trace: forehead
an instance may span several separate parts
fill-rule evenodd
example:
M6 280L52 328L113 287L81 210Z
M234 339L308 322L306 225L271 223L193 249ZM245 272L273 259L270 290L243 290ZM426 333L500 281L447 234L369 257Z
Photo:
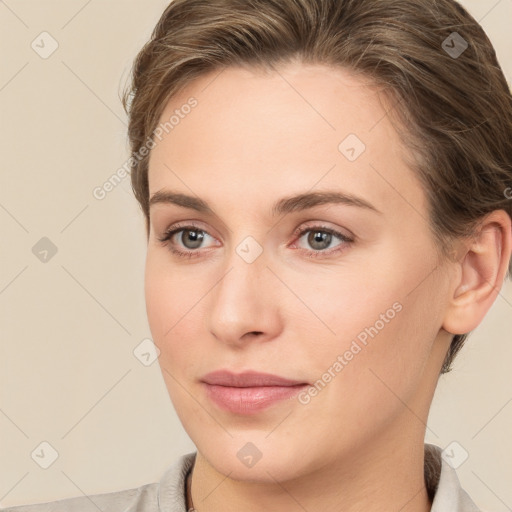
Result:
M369 81L344 69L321 65L293 63L270 72L236 67L213 71L197 79L172 98L166 106L160 120L162 126L174 116L172 127L167 127L151 153L149 168L150 195L166 187L199 194L212 189L229 191L236 187L239 194L261 200L271 194L286 190L336 187L372 197L379 208L387 202L404 202L403 194L420 205L423 201L422 190L407 164L407 154L389 118L389 112L392 106L386 95ZM186 107L192 98L196 101L193 108Z

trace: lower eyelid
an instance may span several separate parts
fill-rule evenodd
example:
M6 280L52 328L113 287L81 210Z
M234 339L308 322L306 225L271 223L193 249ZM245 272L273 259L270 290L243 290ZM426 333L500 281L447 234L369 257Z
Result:
M328 233L339 240L340 244L336 245L335 247L323 250L314 250L301 247L297 247L298 250L308 253L315 257L327 256L337 252L342 251L341 246L348 245L354 241L354 239L332 228L324 227L325 226L309 226L304 228L294 235L295 238L294 245L307 233L316 231ZM156 237L164 246L168 246L170 251L177 254L190 256L195 255L199 255L204 252L219 246L219 243L209 247L203 247L195 249L188 249L179 245L178 248L174 248L171 242L172 238L186 231L197 231L215 240L215 237L211 235L204 229L193 225L187 225L183 226L177 226L169 230L161 237Z

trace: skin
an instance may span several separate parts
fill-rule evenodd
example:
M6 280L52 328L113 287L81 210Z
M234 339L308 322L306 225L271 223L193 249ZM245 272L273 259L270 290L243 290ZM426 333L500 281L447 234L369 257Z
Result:
M202 76L169 101L160 120L165 121L193 95L199 103L151 152L149 171L150 197L158 191L172 190L204 199L215 212L209 215L170 204L155 203L151 208L145 279L147 314L154 342L161 351L159 361L168 392L183 425L198 451L192 477L192 497L196 511L379 511L424 512L431 508L423 480L424 439L428 412L443 361L453 334L472 331L481 321L501 289L511 251L511 223L505 212L497 211L484 219L480 236L456 244L452 259L440 259L427 219L427 204L423 190L407 163L407 155L386 113L390 109L382 92L344 69L293 62L269 73L234 67ZM374 325L397 302L402 308L306 405L296 399L280 401L255 415L243 416L221 410L208 399L200 379L207 373L224 367L237 373L252 369L314 384L366 327ZM330 204L272 217L273 202L296 193L334 190L347 192L370 202L380 213L347 204ZM176 257L158 238L177 223L194 223L207 234L197 249L183 231L173 237L173 247L200 255L192 259ZM350 244L334 236L321 247L323 254L313 260L306 255L316 252L312 232L294 236L297 227L316 227L319 223L355 238ZM337 148L348 134L356 134L367 149L352 163ZM249 264L235 250L248 235L256 239L263 252ZM241 463L236 453L250 441L263 455L252 468Z

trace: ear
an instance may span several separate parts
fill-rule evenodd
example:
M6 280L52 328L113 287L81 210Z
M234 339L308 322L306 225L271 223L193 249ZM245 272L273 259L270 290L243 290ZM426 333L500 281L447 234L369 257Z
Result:
M479 224L474 237L464 245L463 255L458 264L458 276L450 290L451 295L448 299L448 303L443 324L443 328L451 334L467 334L479 325L499 294L507 272L512 250L512 226L510 216L503 210L495 210L486 216Z

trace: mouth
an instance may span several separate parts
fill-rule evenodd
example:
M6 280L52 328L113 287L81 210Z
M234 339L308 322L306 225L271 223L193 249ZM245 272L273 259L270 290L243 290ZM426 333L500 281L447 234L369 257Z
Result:
M201 381L205 389L207 397L217 406L223 410L236 414L254 414L280 402L294 397L302 390L310 385L306 382L293 380L271 374L252 371L236 374L226 370L221 370L205 375Z

